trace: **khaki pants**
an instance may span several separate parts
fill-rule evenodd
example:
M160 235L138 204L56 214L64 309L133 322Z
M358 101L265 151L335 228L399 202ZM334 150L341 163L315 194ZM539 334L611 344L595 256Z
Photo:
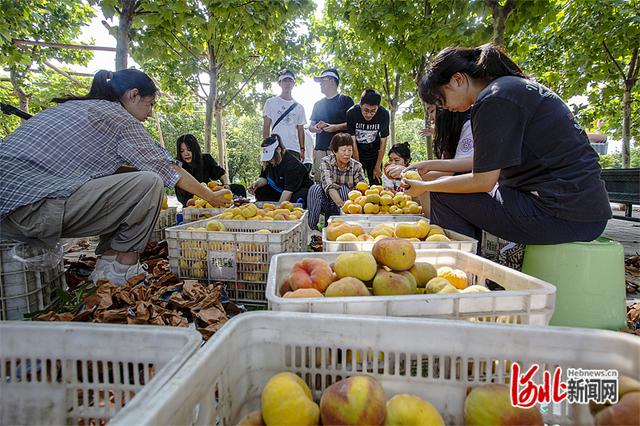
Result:
M313 159L313 164L312 169L314 177L314 181L319 184L321 180L320 173L320 168L323 158L332 152L329 150L314 150Z
M100 241L95 254L101 254L110 249L121 252L143 251L151 235L160 212L163 195L163 181L156 173L144 171L120 174L89 180L67 198L48 198L17 209L0 223L0 236L25 242L36 245L53 247L60 238L73 238L100 235Z

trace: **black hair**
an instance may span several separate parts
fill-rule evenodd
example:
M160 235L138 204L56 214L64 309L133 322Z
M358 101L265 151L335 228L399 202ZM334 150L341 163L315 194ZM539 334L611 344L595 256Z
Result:
M464 123L470 119L470 112L453 112L440 108L436 110L433 140L434 150L437 159L454 159L457 148Z
M191 134L185 134L178 137L176 141L176 159L184 164L182 167L186 170L200 182L203 182L203 159L199 142L195 136ZM192 154L192 158L191 165L183 162L180 151L182 143L183 145L184 143Z
M154 82L148 75L141 71L134 69L125 69L113 73L109 71L103 70L98 71L94 76L89 93L83 96L71 96L53 99L54 102L61 103L71 100L96 100L94 99L113 101L119 101L126 92L131 89L138 89L140 96L144 97L155 96L158 90Z
M352 137L349 133L342 132L334 135L331 140L330 145L330 150L335 153L338 151L339 147L344 146L353 146L353 142Z
M519 66L512 61L497 45L487 44L476 48L448 47L439 52L436 57L431 63L429 71L422 79L419 90L420 97L425 103L440 105L442 97L441 87L447 84L455 72L466 73L471 79L483 80L488 82L503 76L515 76L523 78L527 78Z
M405 161L405 165L411 164L411 152L409 143L397 143L392 146L387 154L389 155L393 153L399 156Z
M365 89L361 95L360 104L376 105L380 105L382 98L381 94L375 90L373 89Z

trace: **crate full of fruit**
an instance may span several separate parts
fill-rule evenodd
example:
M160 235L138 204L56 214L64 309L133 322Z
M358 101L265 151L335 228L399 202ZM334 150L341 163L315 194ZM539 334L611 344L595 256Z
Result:
M252 312L234 318L175 374L162 390L144 399L144 403L124 410L113 420L112 425L138 424L250 425L288 424L293 425L495 425L637 425L640 402L640 339L628 334L598 330L470 323L429 319L372 317L273 312ZM618 374L618 392L602 405L571 402L569 394L553 402L553 379L544 387L544 376L560 372L559 381L567 386L567 369L615 370ZM538 371L528 380L516 387L516 398L526 406L526 399L548 392L549 403L535 401L528 409L511 405L511 380L518 380L532 367Z
M274 202L256 202L254 203L245 203L234 206L219 208L212 208L185 207L183 210L183 219L184 223L210 218L229 220L301 220L305 211L299 203L284 202L280 203Z
M409 317L425 317L468 320L472 321L547 325L550 321L555 305L556 288L549 283L487 260L473 254L456 250L417 250L405 239L385 238L374 244L372 251L320 253L283 254L272 258L266 295L271 310L283 311Z
M366 182L358 182L354 190L348 192L348 197L341 209L341 214L348 215L360 215L358 214L372 215L376 214L385 215L422 214L422 207L416 202L412 200L412 197L402 192L397 192L387 189L380 185L372 185L370 188Z
M269 263L273 255L280 253L302 252L306 246L304 222L298 221L230 221L210 219L177 226L166 229L166 235L172 272L184 279L196 279L206 281L222 281L227 283L230 298L235 301L258 304L266 304L265 292Z
M476 253L478 241L470 237L450 230L446 230L435 224L431 224L424 218L411 222L392 222L366 223L350 220L346 221L336 216L323 231L323 251L327 252L350 251L371 251L374 244L381 239L393 237L403 238L412 243L416 249L433 249L440 248L461 250L472 253Z

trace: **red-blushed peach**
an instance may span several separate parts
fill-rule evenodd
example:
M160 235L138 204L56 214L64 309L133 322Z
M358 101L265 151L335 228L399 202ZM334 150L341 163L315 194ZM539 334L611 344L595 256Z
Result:
M322 395L320 403L320 412L323 426L342 425L383 425L386 413L385 395L381 385L371 376L362 375L346 378L326 388Z
M314 288L323 293L329 285L333 282L334 277L333 272L328 262L322 259L316 258L306 258L294 264L289 277L289 282L290 286L293 291L303 288Z

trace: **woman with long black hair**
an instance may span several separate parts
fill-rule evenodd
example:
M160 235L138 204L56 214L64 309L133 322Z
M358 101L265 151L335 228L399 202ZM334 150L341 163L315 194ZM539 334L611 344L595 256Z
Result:
M152 140L142 124L152 113L157 91L156 84L144 73L133 68L114 72L101 70L95 75L89 93L84 96L55 99L61 104L44 110L26 121L0 144L0 236L50 248L54 247L60 239L100 235L100 241L96 249L98 259L92 280L107 279L119 286L130 278L144 271L138 260L150 237L161 208L164 186L175 186L198 195L213 205L224 205L229 190L214 192L202 186L161 147ZM131 164L140 171L113 175L123 164Z
M395 179L399 179L405 170L417 170L424 182L459 173L471 172L473 164L473 139L469 112L452 112L432 106L435 117L433 129L425 129L428 133L433 135L433 142L434 152L437 159L418 162L406 167L390 166L385 170L385 174ZM430 215L430 200L429 193L425 192L418 197L424 213L428 218Z
M591 241L602 233L611 214L608 198L600 173L597 155L590 145L586 133L576 121L567 105L551 90L527 78L519 67L496 46L487 45L477 48L448 47L438 54L420 85L420 95L423 101L457 113L470 109L474 146L473 172L423 182L405 179L408 194L415 197L430 191L432 219L444 227L478 238L482 229L510 241L525 244L552 244L576 241Z
M234 195L246 197L246 191L243 185L237 184L229 184L229 179L224 168L221 167L210 154L201 152L200 144L195 136L191 134L184 134L177 138L176 145L176 150L177 154L176 159L182 163L182 167L194 177L198 182L205 183L212 181L221 181L225 188L230 189ZM179 201L185 206L193 194L176 187L176 195Z

